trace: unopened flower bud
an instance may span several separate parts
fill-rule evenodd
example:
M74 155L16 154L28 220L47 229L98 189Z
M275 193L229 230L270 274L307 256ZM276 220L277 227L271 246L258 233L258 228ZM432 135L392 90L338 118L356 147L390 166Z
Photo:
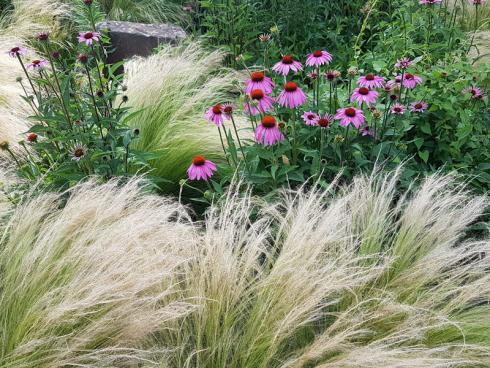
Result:
M140 132L140 129L136 128L133 130L133 135L135 136L139 136Z
M21 78L20 76L16 78L16 82L20 82L18 83L22 82L22 76Z
M355 77L358 73L358 69L355 67L350 67L347 71L348 76L352 78L353 77Z
M61 55L60 54L58 51L54 51L54 53L53 51L51 55L52 57L52 58L56 60L60 58Z
M129 97L127 95L123 95L122 98L122 102L126 103L127 101L128 103Z
M89 58L88 55L84 54L79 54L78 57L78 61L83 64L86 64L87 63Z
M42 32L38 34L37 39L40 41L47 41L49 38L49 33L47 32Z
M8 150L9 148L9 142L7 141L4 141L0 142L0 149L3 150Z
M344 136L340 135L336 135L334 138L335 143L340 143L344 142Z
M375 119L379 119L381 116L381 112L379 110L375 109L372 113L373 118Z

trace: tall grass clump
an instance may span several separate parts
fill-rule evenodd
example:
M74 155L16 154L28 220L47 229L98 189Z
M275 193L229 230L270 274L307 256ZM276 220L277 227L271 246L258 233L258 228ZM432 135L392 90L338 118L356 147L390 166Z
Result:
M100 186L84 183L65 195L45 195L28 201L16 210L1 239L0 278L0 367L125 366L139 359L148 359L139 366L174 368L210 368L457 367L484 367L490 365L490 276L490 238L469 240L465 233L469 225L477 222L489 199L471 196L448 177L429 176L419 188L403 195L396 192L397 174L383 177L357 177L349 187L283 192L282 199L269 204L253 198L250 193L232 188L222 202L211 207L204 221L192 223L186 210L169 200L144 194L135 180L118 188L114 182Z
M236 73L222 68L221 63L224 54L219 51L207 52L197 42L175 48L167 47L147 58L134 59L125 64L125 82L130 105L134 111L140 111L129 123L140 130L140 138L134 142L136 149L153 153L157 156L152 160L153 175L158 175L175 183L185 176L185 171L195 155L200 154L219 160L222 154L219 137L215 126L205 122L204 113L209 106L232 99L238 85Z

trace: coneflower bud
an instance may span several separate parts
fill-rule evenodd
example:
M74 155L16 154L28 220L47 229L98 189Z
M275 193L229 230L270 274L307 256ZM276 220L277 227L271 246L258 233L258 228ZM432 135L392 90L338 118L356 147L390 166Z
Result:
M85 5L89 6L92 5L93 1L94 0L84 0Z
M391 94L390 96L390 100L392 101L396 101L398 98L398 96L394 94Z
M372 111L372 115L374 119L379 119L381 116L381 112L378 110L376 109Z
M128 87L125 85L123 85L121 89L123 90L121 91L127 91Z
M122 98L122 102L126 103L127 101L128 103L129 97L127 95L123 95Z
M310 72L308 75L308 77L312 80L316 80L318 78L318 74L314 72Z
M86 64L88 61L88 57L89 59L88 55L84 54L79 54L78 57L78 61L83 64Z
M100 90L96 92L97 97L102 98L104 97L104 95L103 91Z
M133 130L133 135L135 136L139 136L140 132L140 129L136 128Z
M335 143L340 143L344 142L344 136L340 135L336 135L334 138Z
M355 77L358 73L358 69L355 67L350 67L347 71L348 76L352 78L353 77Z
M40 41L47 41L49 38L49 33L47 32L42 32L38 34L37 39Z
M56 60L60 58L60 53L58 51L54 51L54 53L53 51L51 55L52 57L52 58Z
M0 149L3 150L8 150L9 148L9 142L7 141L4 141L0 142Z
M18 83L22 82L22 77L18 76L16 79L16 82L20 82Z

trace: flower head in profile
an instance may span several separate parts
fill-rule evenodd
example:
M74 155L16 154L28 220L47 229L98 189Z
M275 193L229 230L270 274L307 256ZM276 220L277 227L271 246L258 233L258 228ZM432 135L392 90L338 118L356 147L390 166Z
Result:
M484 98L485 96L485 94L480 88L476 87L468 87L463 90L463 94L470 94L472 99L480 100Z
M329 82L333 82L337 80L337 79L341 77L341 73L337 70L328 70L324 75L325 79L329 81Z
M317 50L307 56L306 64L307 66L316 67L331 63L332 59L333 59L331 54L326 51L318 50Z
M196 155L193 159L191 164L187 171L188 178L191 180L201 180L206 181L212 177L217 169L215 164L211 161L205 159L205 157L201 155Z
M384 85L385 81L383 77L375 75L371 73L368 74L360 77L357 82L360 87L365 87L371 89L378 88L382 88Z
M320 115L317 121L317 125L321 128L328 128L334 121L335 117L331 114L326 113L326 114L322 116Z
M367 136L374 137L374 130L373 132L367 124L360 129L359 130L361 136Z
M224 120L223 108L221 104L217 104L208 109L205 114L205 118L210 122L214 123L215 125L219 127L223 124Z
M416 87L418 85L422 84L422 78L416 75L410 73L406 73L404 76L403 81L403 86L408 89L412 89Z
M377 92L366 87L359 87L354 90L352 95L351 96L351 102L356 102L361 106L364 102L368 105L375 104L378 97L378 92Z
M245 91L246 94L251 94L252 90L259 89L263 91L268 94L272 93L275 86L271 78L267 77L263 72L257 71L251 73L250 78L245 82L246 86Z
M404 70L410 67L413 63L413 61L409 58L405 57L405 58L400 59L399 58L395 64L395 68L402 70Z
M473 5L484 5L486 1L487 0L468 0L469 3Z
M11 48L9 52L8 51L9 56L14 58L19 56L23 56L27 54L27 49L23 48L19 46L14 46L16 47Z
M77 144L72 148L71 152L72 160L77 161L79 161L83 159L87 156L88 150L86 146L82 144Z
M392 80L391 80L386 83L384 88L385 92L392 92L393 90L400 89L401 85L401 76L397 76Z
M280 61L273 66L272 70L278 74L284 76L288 75L290 71L297 73L303 70L303 67L301 63L295 60L292 56L288 55L286 55L282 57L281 61Z
M426 102L422 101L416 101L410 104L410 111L414 113L421 113L426 111L428 107L428 105Z
M319 118L319 115L311 111L307 112L304 112L302 116L303 119L306 125L312 126L316 126Z
M284 135L280 131L277 125L276 119L273 116L267 115L261 119L261 124L258 125L255 131L255 138L256 142L262 144L266 146L270 146L275 144L284 140Z
M43 42L48 41L49 37L49 33L47 32L42 32L38 34L37 37L38 40Z
M41 70L45 68L49 65L49 62L47 60L43 60L35 59L37 60L33 60L30 64L27 65L27 69L34 70Z
M424 5L432 5L442 3L442 0L419 0L419 4Z
M402 115L405 113L406 109L407 108L403 105L399 103L395 103L390 110L391 114L398 115Z
M273 98L268 95L261 89L253 89L249 95L249 101L245 105L245 112L250 115L254 116L271 110L274 102Z
M224 116L225 119L230 120L232 117L235 107L232 103L226 103L222 105L222 112Z
M365 122L365 117L362 110L351 107L344 108L338 109L334 119L340 120L340 125L345 127L350 125L351 123L355 128L359 129Z
M96 32L92 32L90 31L88 32L79 32L79 36L78 39L79 43L84 43L88 46L90 46L94 43L92 42L96 42L100 40L100 33Z
M306 103L306 96L302 89L298 87L296 83L292 82L285 83L285 85L283 90L278 97L278 102L281 106L286 107L293 109Z

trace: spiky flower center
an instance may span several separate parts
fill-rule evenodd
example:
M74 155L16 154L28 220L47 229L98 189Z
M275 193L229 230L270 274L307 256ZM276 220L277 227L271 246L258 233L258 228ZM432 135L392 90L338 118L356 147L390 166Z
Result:
M218 115L222 113L222 106L220 104L216 104L218 105L213 106L212 111L214 114Z
M285 64L293 64L294 60L294 58L293 57L289 55L285 55L284 57L283 55L282 62Z
M228 115L233 113L233 106L229 105L226 105L223 110L226 113L224 114L228 114Z
M83 156L84 156L85 152L86 151L82 148L76 148L73 153L75 157L79 158Z
M204 156L200 155L196 155L193 159L192 161L194 166L202 166L204 165L206 160L205 160Z
M347 108L345 111L345 115L349 117L355 117L356 115L356 110L353 108Z
M335 73L331 72L327 72L326 75L325 74L327 80L331 81L335 79Z
M320 118L318 121L318 125L321 127L328 127L330 123L330 121L329 120L324 118Z
M36 136L38 135L34 133L30 133L27 137L27 140L30 142L34 142L36 141L38 136Z
M370 74L372 73L368 74L367 74L365 78L367 81L371 81L375 80L375 78L374 74Z
M295 92L298 88L296 83L292 82L288 82L287 84L286 82L285 88L286 92Z
M34 64L35 66L40 64L42 62L39 60L33 60L32 62L33 66Z
M308 120L314 120L315 119L315 115L313 114L308 114L307 117Z
M11 52L17 54L20 50L20 48L18 47L13 47L11 50Z
M415 106L416 109L422 109L423 105L420 103L416 103Z
M264 73L260 72L253 72L251 75L251 80L254 82L259 82L263 81L265 77Z
M276 119L272 116L264 116L262 119L261 123L264 128L274 128L276 125Z
M364 95L368 95L369 93L369 89L365 87L360 87L362 88L359 88L358 92L360 93L358 94Z
M318 50L317 50L313 52L313 56L317 58L322 57L323 55L322 51Z
M405 79L407 80L411 80L414 79L414 75L409 73L406 73L405 75Z
M260 89L254 89L256 90L252 90L251 94L251 98L255 100L261 100L264 96L264 92Z
M88 39L92 39L94 35L93 34L92 32L87 32L84 34L84 38L88 40Z

